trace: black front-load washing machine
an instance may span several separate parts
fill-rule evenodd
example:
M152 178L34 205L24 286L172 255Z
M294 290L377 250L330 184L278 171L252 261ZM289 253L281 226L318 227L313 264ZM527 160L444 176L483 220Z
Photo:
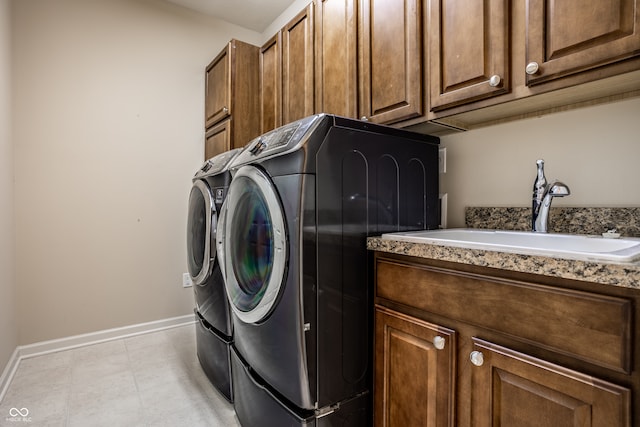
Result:
M230 370L230 347L232 340L232 326L228 301L216 253L215 236L218 215L231 181L231 176L227 168L230 161L238 155L241 149L235 149L218 155L206 161L193 178L188 204L187 235L187 258L188 270L192 280L196 305L195 312L197 320L196 333L197 353L201 366L213 385L231 402L232 392Z
M233 176L218 224L216 243L232 312L234 342L231 356L236 414L244 427L285 426L368 426L372 420L373 294L371 255L366 249L366 237L389 232L438 228L439 220L438 197L438 138L355 120L322 114L303 119L270 132L250 142L229 166Z

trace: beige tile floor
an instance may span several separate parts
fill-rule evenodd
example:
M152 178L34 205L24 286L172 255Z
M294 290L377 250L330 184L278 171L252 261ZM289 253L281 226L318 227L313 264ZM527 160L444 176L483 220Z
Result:
M6 394L0 405L0 426L21 427L25 426L85 427L90 426L127 427L150 426L205 426L238 427L239 424L232 407L209 383L198 362L195 350L195 325L189 325L30 358L22 360ZM12 408L29 410L27 418L9 416Z

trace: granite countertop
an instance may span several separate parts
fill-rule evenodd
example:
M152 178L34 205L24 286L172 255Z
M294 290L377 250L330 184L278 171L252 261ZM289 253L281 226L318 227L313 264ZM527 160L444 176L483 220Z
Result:
M604 262L581 261L551 257L526 255L503 252L461 248L448 246L408 242L371 237L367 239L367 248L371 250L501 269L519 272L536 274L630 288L640 289L640 262L623 264ZM599 234L615 227L623 236L640 237L640 208L552 208L550 214L551 232L560 232L574 234ZM530 208L518 207L467 207L465 211L465 223L468 228L484 228L508 230L530 230Z
M555 277L578 280L616 286L640 289L640 262L623 264L591 262L541 256L524 255L511 253L420 243L413 243L395 240L389 240L378 237L369 237L367 241L367 249L371 250L411 256L507 270L526 273L531 273Z

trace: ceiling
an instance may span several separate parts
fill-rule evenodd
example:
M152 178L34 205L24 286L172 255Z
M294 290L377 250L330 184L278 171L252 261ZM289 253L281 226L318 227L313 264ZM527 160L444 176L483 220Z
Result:
M170 2L204 14L216 17L223 20L243 27L261 33L289 6L295 1L293 0L167 0Z

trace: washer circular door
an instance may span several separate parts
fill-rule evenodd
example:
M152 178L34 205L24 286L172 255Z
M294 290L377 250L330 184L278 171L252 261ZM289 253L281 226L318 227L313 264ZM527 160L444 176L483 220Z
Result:
M194 284L199 285L205 282L210 276L216 255L215 248L216 212L210 188L203 180L196 180L193 185L189 197L188 212L187 235L187 262L188 270Z
M256 323L266 318L276 302L283 280L287 257L285 223L279 198L271 181L264 172L253 166L242 166L236 173L230 185L224 208L224 220L219 226L218 245L223 255L225 285L232 310L244 323Z

